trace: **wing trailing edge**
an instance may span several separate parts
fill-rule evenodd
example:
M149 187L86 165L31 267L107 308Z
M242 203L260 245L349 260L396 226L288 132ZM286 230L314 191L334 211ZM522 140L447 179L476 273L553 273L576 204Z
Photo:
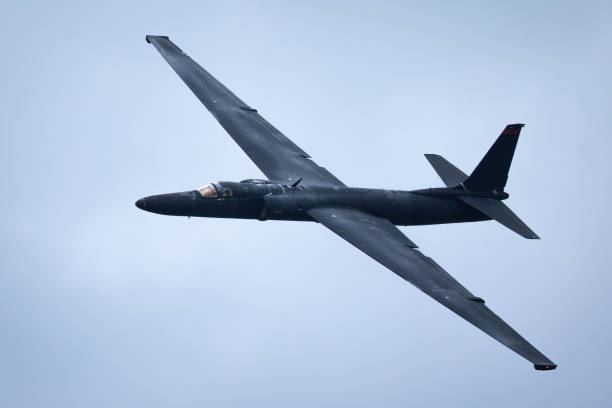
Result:
M283 180L290 181L302 178L301 185L345 186L342 182L330 172L313 161L311 156L261 116L256 109L247 104L222 83L190 57L166 36L148 35L145 38L148 43L152 44L159 53L187 86L239 146L270 180Z
M423 292L479 329L532 363L537 370L553 370L556 365L486 306L483 299L474 295L433 260L416 249L416 245L411 241L389 221L354 209L329 207L319 207L306 210L310 216L375 260L418 288Z

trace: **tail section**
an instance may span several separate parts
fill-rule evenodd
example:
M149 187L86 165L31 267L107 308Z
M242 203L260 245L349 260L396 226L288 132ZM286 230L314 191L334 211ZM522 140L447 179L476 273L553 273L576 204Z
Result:
M453 187L457 186L465 181L468 176L440 155L430 154L425 154L426 159L427 159L443 181L447 187Z
M520 132L524 124L512 124L507 126L469 177L462 183L468 190L483 191L502 191L506 185L509 170L518 140Z
M426 154L425 156L448 188L444 190L445 194L452 193L461 201L500 223L522 236L529 239L540 239L537 235L515 214L501 201L509 196L503 192L506 185L509 170L513 157L520 132L524 124L512 124L507 126L469 177L441 156L433 154Z
M468 196L458 196L459 199L492 219L497 221L508 228L527 239L539 239L536 233L531 230L516 214L501 201L491 198Z

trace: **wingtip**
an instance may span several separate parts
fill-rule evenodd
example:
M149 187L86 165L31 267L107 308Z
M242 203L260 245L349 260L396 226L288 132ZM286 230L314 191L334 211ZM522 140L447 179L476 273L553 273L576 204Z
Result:
M430 161L433 159L434 161L437 158L441 158L443 157L437 154L425 153L424 155L427 160Z
M147 35L146 34L145 39L147 43L151 43L151 39L154 38L160 38L164 39L169 40L169 37L167 36L149 35Z
M557 365L553 363L549 363L551 364L534 364L534 368L539 371L544 371L555 370L557 367Z

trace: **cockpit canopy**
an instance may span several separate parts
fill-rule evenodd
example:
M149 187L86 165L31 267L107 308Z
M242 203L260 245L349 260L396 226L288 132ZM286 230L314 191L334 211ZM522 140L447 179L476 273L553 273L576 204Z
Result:
M237 183L225 182L213 182L199 188L197 190L203 198L222 198L233 197L235 194L232 188L232 184L236 184Z
M197 189L201 196L205 198L217 198L218 196L218 191L216 187L213 183L210 183Z
M207 199L222 199L227 198L250 197L254 196L258 197L262 197L269 194L281 194L285 191L282 185L266 180L257 180L249 179L239 183L235 182L213 182L196 189L200 196Z

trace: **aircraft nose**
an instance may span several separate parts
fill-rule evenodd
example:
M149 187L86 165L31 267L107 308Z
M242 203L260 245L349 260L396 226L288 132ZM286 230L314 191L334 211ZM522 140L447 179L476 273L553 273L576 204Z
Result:
M153 213L169 215L190 215L192 211L195 196L192 191L185 192L164 194L162 194L144 197L135 202L135 206L142 210Z
M137 200L135 203L136 207L138 207L140 209L145 209L146 207L146 200L144 198Z

